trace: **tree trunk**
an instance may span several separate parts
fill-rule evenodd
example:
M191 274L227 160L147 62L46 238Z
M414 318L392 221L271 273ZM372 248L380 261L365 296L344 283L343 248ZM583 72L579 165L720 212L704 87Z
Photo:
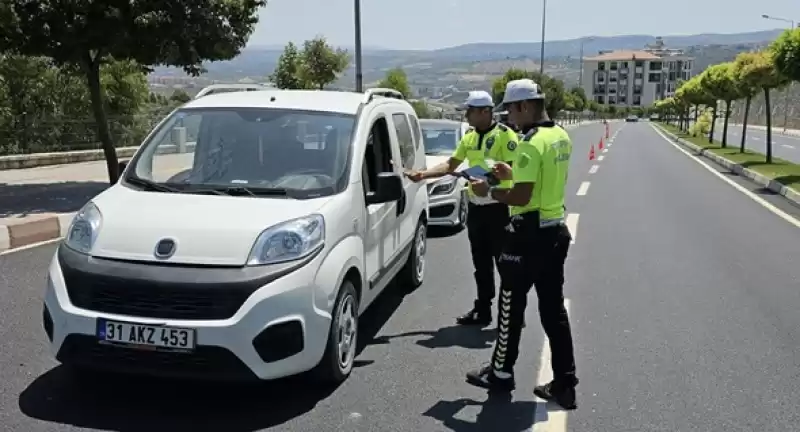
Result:
M746 141L747 127L750 106L751 104L751 96L746 97L744 113L743 118L743 124L741 140L740 147L740 152L743 153L745 152Z
M727 134L729 122L730 113L731 113L730 109L731 101L727 100L725 103L725 113L723 129L723 135L721 143L721 148L726 148L727 144Z
M100 80L100 62L98 57L93 58L88 52L84 65L91 101L92 109L94 114L97 131L97 136L101 143L107 165L107 169L109 177L109 182L112 184L116 183L119 177L119 163L113 141L108 124L108 120L105 110L103 97Z
M718 119L717 106L717 101L715 101L713 107L711 107L712 109L712 121L708 139L709 144L713 143L714 135L715 131L716 123Z
M771 115L770 92L768 88L764 88L766 119L766 163L771 164L772 162L772 144Z

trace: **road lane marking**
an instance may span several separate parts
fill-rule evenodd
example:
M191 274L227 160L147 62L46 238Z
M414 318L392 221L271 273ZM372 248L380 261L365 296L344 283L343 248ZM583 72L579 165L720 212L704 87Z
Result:
M592 166L589 171L589 174L594 174L598 171L599 167L599 165L596 165L596 164Z
M585 196L587 193L590 186L590 182L586 181L581 183L577 192L577 196Z
M728 178L706 163L688 151L665 135L655 126L651 126L659 136L685 155L702 166L714 175L765 208L786 221L800 229L800 220L796 219L787 213Z
M566 218L566 224L571 235L572 239L570 243L575 245L578 232L579 214L575 213L569 213Z
M603 161L605 156L602 156L602 155L598 157L598 161Z
M790 149L794 149L794 146L791 145L781 144L782 147Z
M52 244L61 241L62 239L61 237L49 240L48 240L19 247L2 251L0 251L0 256L2 256L17 252L20 252L31 249Z
M607 153L608 152L608 148L604 148L606 149L603 149L603 153Z
M535 396L537 401L536 410L536 416L532 432L566 432L568 411L566 411L554 403L549 403ZM541 385L549 382L553 379L551 361L551 353L547 337L545 335L541 352L540 366L536 385ZM570 300L565 298L564 305L569 315L570 305ZM547 409L546 413L539 413L540 408Z

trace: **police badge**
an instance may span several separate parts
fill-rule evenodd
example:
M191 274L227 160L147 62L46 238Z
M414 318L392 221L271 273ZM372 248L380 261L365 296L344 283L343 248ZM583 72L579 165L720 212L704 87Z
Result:
M495 141L495 137L493 136L491 137L489 137L486 142L486 146L487 150L491 150L492 146L493 146Z

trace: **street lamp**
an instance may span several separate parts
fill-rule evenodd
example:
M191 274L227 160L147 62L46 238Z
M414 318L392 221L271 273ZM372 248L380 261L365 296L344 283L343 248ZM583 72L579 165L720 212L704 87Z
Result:
M544 75L544 60L545 48L546 24L546 18L547 0L543 0L542 15L542 21L541 30L542 32L541 37L540 60L540 75Z
M784 124L783 128L785 132L789 124L788 123L789 101L789 97L793 84L792 82L786 90L784 101ZM785 22L790 24L792 30L796 28L795 22L794 20L778 17L771 16L766 14L762 14L762 18L770 20Z
M363 92L362 56L361 27L361 13L360 0L354 0L354 10L355 44L355 67L356 71L355 84L357 92Z

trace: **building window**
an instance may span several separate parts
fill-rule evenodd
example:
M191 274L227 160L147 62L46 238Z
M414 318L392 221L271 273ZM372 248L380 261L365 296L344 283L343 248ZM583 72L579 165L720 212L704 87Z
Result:
M609 96L608 103L611 105L616 105L616 98L612 96Z
M633 105L638 106L642 105L641 104L641 97L639 96L634 96L633 99Z
M605 104L605 100L604 96L600 95L599 95L595 97L595 102L599 104Z
M643 79L643 73L638 72L640 73L635 73L634 76L635 79Z
M605 69L605 62L599 62L598 64L598 68L596 68L600 71L604 71Z
M657 83L661 81L661 74L655 73L650 73L648 77L648 82L653 83Z
M650 62L649 69L649 70L653 71L662 70L663 66L662 62L658 61L652 61L654 62Z
M636 61L635 62L635 67L643 67L644 65L644 61L638 60Z
M618 69L618 65L617 62L611 62L610 65L610 70L614 71Z
M642 86L638 85L636 85L635 87L634 85L633 94L636 95L641 95L642 93Z
M668 76L668 80L671 81L675 81L676 79L676 72L672 71L674 72L669 72Z
M626 62L620 62L620 68L625 69L628 67L628 62L624 61Z

